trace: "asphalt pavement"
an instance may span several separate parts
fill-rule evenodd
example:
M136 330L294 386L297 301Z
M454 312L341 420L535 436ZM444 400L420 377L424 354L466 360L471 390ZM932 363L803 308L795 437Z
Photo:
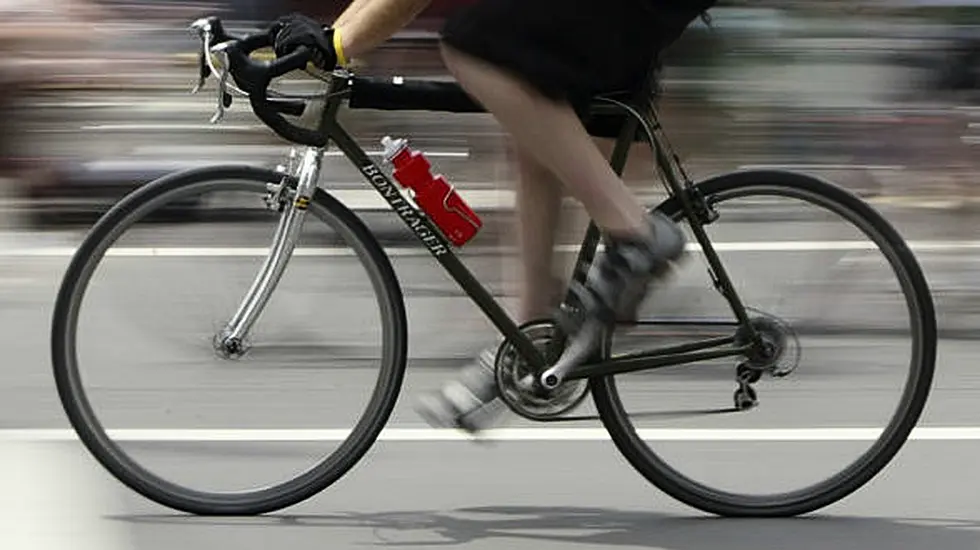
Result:
M5 363L2 398L6 461L19 472L5 517L23 533L35 532L103 549L236 546L255 549L278 545L303 548L411 545L420 547L759 548L888 548L899 547L972 548L978 545L978 496L967 473L978 454L976 340L947 338L941 342L935 386L919 432L881 476L856 494L805 519L734 521L711 519L666 497L628 467L592 420L540 427L511 418L490 445L468 443L425 428L410 406L418 393L440 384L462 360L493 339L492 329L418 248L389 244L387 249L402 279L410 319L410 365L401 399L385 435L364 461L340 482L308 502L265 518L195 519L162 508L119 486L73 441L51 381L47 344L52 298L79 231L52 231L42 234L6 233L2 286ZM209 354L205 343L216 317L196 317L200 306L233 305L261 257L154 257L114 258L87 299L80 355L97 406L111 428L139 429L150 439L162 435L199 441L133 442L124 445L155 471L176 480L218 487L266 482L304 465L333 440L286 444L270 440L233 443L214 442L218 429L307 430L346 429L365 400L374 371L367 342L378 335L365 281L349 258L299 257L270 314L267 335L284 339L280 347L260 348L251 359L225 368ZM625 405L656 409L641 427L664 430L660 448L673 466L710 481L752 491L816 475L852 456L866 442L852 440L847 430L877 425L897 398L906 339L856 330L849 335L802 334L804 361L788 383L760 383L761 408L746 414L706 414L731 406L732 375L727 364L635 376L623 394ZM752 296L807 271L822 269L832 281L850 281L832 269L854 254L783 250L778 254L734 249L725 254ZM937 230L935 218L902 223L933 281L971 264L977 246L968 233ZM124 243L131 250L176 246L233 250L265 243L256 227L233 224L221 231L191 226L145 231ZM777 239L764 223L732 223L719 242L810 242L835 235L819 224L786 223ZM508 295L509 256L486 243L463 251L466 262L499 295ZM882 300L859 286L803 288L800 311L848 319L855 310L818 309L819 301ZM820 427L829 434L817 442L757 442L722 437L738 428L784 428L784 440ZM678 296L691 297L699 268L693 261L673 287ZM678 303L663 292L654 303L675 312ZM878 274L860 260L852 278ZM23 548L42 548L36 537ZM229 309L203 307L207 315ZM943 262L952 253L961 261Z

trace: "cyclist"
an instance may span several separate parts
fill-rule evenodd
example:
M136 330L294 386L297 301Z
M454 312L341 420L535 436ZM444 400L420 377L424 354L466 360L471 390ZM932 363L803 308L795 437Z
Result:
M605 249L583 287L574 289L585 311L572 326L567 348L557 363L577 364L594 350L603 326L634 314L652 282L660 280L683 255L686 239L680 228L668 218L647 211L610 166L584 126L589 100L599 93L632 89L644 80L657 54L676 40L691 22L715 4L718 0L474 0L449 17L442 31L441 51L448 70L467 93L493 116L514 141L518 165L517 207L523 276L518 322L547 317L552 313L552 253L562 190L577 198L604 234ZM270 28L277 56L285 55L304 45L314 51L313 62L328 71L381 44L416 17L430 0L354 0L330 27L297 13L282 17ZM495 386L493 367L496 346L490 346L461 371L461 376L420 400L418 411L433 426L461 428L473 434L490 426L503 408Z

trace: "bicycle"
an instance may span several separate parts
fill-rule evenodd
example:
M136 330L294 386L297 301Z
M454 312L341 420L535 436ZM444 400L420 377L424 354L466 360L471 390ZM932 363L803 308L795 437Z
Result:
M634 323L723 327L728 335L613 356L611 332L593 361L565 373L549 368L565 338L553 319L517 325L466 267L441 232L403 196L392 181L335 119L342 101L352 108L484 113L454 82L359 77L341 70L327 74L306 71L329 85L323 95L268 93L271 80L307 67L309 52L304 50L267 62L255 61L250 54L271 44L265 33L238 38L226 34L218 17L208 17L192 24L201 41L199 90L209 75L219 75L217 121L231 104L232 92L248 98L254 113L282 139L304 146L297 164L275 170L243 166L218 166L177 172L138 188L105 213L85 237L69 264L56 299L51 336L53 368L60 399L72 425L89 452L123 484L161 505L195 514L246 515L266 513L296 504L322 491L345 475L375 443L395 406L406 369L407 325L404 299L396 273L377 240L358 216L318 185L321 161L331 141L386 201L424 247L504 336L494 365L503 400L515 414L534 421L559 421L591 395L604 429L631 466L659 489L693 507L722 516L793 516L816 510L847 496L872 479L897 454L918 421L930 391L936 355L936 320L929 288L916 259L898 232L876 211L852 193L821 179L787 171L753 170L721 174L694 184L662 132L654 105L657 82L653 75L641 91L596 97L595 120L622 124L610 162L621 174L631 144L641 142L651 146L669 197L655 207L678 221L686 220L701 248L713 285L733 312L734 320L667 319ZM75 343L80 303L93 271L107 249L134 220L171 196L183 196L212 187L233 176L237 187L259 194L280 220L263 266L237 311L212 340L216 352L226 358L240 357L248 352L248 334L284 272L305 216L310 212L344 235L364 264L382 311L384 347L377 383L365 413L337 451L301 475L271 487L230 495L198 491L173 484L146 470L121 451L97 418L81 385ZM679 473L649 448L626 416L614 375L726 358L737 359L735 410L752 410L759 398L753 387L765 373L776 379L788 378L796 369L795 334L785 321L745 306L704 228L718 220L718 205L739 195L784 196L815 204L849 220L883 250L900 284L914 339L902 400L873 446L844 470L812 486L773 496L748 496L711 488ZM584 282L602 238L595 224L590 222L574 265L573 279ZM314 130L291 123L284 116L300 116L314 99L323 99L325 106ZM529 388L517 382L533 372L536 383ZM574 312L576 304L569 293L561 307ZM220 56L225 60L220 71L213 60Z

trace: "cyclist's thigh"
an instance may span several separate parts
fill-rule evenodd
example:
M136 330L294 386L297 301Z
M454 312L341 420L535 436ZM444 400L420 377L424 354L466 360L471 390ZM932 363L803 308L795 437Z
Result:
M527 82L547 97L570 101L581 114L593 96L602 92L633 88L646 75L656 54L676 39L687 25L696 18L706 0L696 1L697 8L679 8L670 0L479 0L458 10L447 21L442 33L444 42L449 46L502 68Z
M653 48L649 40L646 48L629 48L628 34L637 37L640 33L624 32L624 27L635 26L638 18L649 17L634 0L501 0L479 0L473 4L459 10L448 19L443 31L443 40L447 45L502 68L527 82L548 97L580 102L599 89L616 84L626 67L648 57Z

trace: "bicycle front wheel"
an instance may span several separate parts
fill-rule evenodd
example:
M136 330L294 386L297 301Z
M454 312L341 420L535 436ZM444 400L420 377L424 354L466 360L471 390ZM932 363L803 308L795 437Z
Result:
M912 252L898 233L876 210L841 188L809 176L778 171L746 171L722 175L697 185L719 217L705 229L754 325L772 346L771 358L731 358L644 372L591 379L591 388L601 420L622 455L651 483L683 503L715 515L768 517L801 515L834 503L868 483L901 449L922 413L933 378L937 341L934 307L925 278ZM738 326L726 300L709 301L713 278L697 274L695 257L679 272L679 278L648 305L661 317L642 315L637 326L616 328L603 352L608 356L657 348L672 338L701 340L708 336L731 336ZM670 199L658 208L679 222L684 217L678 200ZM673 318L668 331L658 330L664 316Z
M141 187L109 210L86 236L68 266L55 303L50 344L58 395L74 430L91 453L118 480L141 495L170 508L201 515L250 515L274 511L307 500L345 475L370 449L393 411L404 376L407 353L407 323L402 293L388 257L362 222L348 209L318 188L311 202L295 251L240 354L229 356L216 342L261 269L281 214L267 205L269 185L281 182L282 174L252 167L225 166L179 172ZM208 209L189 220L174 221L169 204L189 204ZM209 304L214 310L196 313Z

